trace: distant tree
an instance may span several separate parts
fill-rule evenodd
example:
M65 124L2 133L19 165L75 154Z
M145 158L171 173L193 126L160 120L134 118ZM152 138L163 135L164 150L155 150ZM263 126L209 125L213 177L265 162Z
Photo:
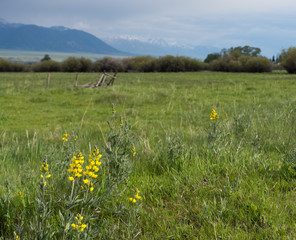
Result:
M89 59L87 59L83 57L82 57L78 60L80 60L80 72L87 72L91 71L92 67L92 61Z
M62 64L62 70L65 72L80 72L81 66L81 64L80 59L73 57L69 57L63 61Z
M10 70L10 62L2 58L0 58L0 72L9 72Z
M50 56L47 54L45 54L43 58L42 57L41 62L47 61L51 60Z
M260 56L262 57L249 57L247 62L246 63L245 67L245 71L250 72L269 72L272 70L271 63L268 58L264 57Z
M123 70L123 68L122 61L117 59L113 59L109 57L105 57L101 60L100 61L100 65L101 71L105 71L122 72Z
M281 64L288 72L289 73L296 73L296 47L292 47L287 50L288 51L284 50L282 51L281 58Z
M240 46L236 47L232 47L228 49L222 49L220 54L223 56L228 55L232 55L237 57L239 55L253 56L256 57L260 55L261 51L261 49L256 47L251 47L247 45L242 47Z
M61 64L58 62L51 60L47 60L49 61L44 61L40 63L37 63L32 66L32 70L35 72L57 72L61 71Z
M208 54L206 59L204 61L205 63L209 63L213 61L214 60L218 59L221 55L218 53L210 53L212 54Z

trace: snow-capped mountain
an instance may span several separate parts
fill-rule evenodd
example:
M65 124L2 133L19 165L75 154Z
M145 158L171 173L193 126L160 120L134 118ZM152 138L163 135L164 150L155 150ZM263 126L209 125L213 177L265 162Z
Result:
M220 52L220 49L214 47L200 46L192 46L184 44L180 44L174 41L168 41L161 39L148 39L140 36L124 35L119 37L109 38L103 38L103 40L113 47L121 51L128 52L137 55L163 56L166 55L183 56L187 56L193 58L201 59L205 59L209 53Z

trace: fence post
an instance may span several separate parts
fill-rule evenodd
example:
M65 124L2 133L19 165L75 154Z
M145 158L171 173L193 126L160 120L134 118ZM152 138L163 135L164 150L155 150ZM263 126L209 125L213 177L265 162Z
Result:
M45 88L49 88L50 80L50 73L48 73L47 82L47 87Z
M75 85L73 86L77 87L78 83L79 75L79 73L76 73L76 76Z

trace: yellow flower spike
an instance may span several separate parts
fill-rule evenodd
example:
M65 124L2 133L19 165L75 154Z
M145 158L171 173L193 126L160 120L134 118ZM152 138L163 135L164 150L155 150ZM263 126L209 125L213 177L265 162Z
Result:
M94 172L98 172L99 168L97 166L93 166L93 168L92 168Z
M128 200L132 202L133 200L133 198L128 198L130 199Z
M211 112L210 116L210 120L215 120L219 118L219 117L216 111L213 109Z
M133 146L131 150L133 157L135 157L136 153L136 148Z
M66 131L63 135L62 141L64 141L64 142L68 141L67 136L68 138L68 135Z
M140 191L137 189L136 188L137 193L137 195Z
M75 230L80 231L82 232L87 226L86 224L82 223L83 217L84 216L82 216L79 214L75 217L77 224L73 223L70 225L74 228L72 229L77 229Z
M68 177L68 180L73 181L74 179L74 177Z
M135 199L141 199L141 195L140 197L137 193L135 197L137 198Z
M89 179L85 179L82 181L86 184L89 183Z
M43 178L43 175L41 173L40 177Z
M51 174L50 174L46 176L46 178L50 178L51 176Z

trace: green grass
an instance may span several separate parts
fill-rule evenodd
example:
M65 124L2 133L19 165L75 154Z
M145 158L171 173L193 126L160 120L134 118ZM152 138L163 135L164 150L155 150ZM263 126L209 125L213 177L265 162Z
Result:
M64 195L71 189L70 183L62 180L68 174L57 168L61 164L67 165L76 150L82 151L86 157L93 146L99 147L103 156L100 187L95 193L101 201L94 200L100 212L89 211L88 224L89 237L110 239L296 239L296 214L295 205L296 169L295 132L296 76L281 72L261 74L199 72L193 73L120 73L113 86L95 89L74 88L75 73L51 73L50 87L46 88L47 73L0 73L0 178L1 184L0 232L4 239L13 239L17 233L20 237L33 236L45 236L29 227L37 224L36 216L38 207L36 200L39 195L39 168L45 156L53 167L50 188L51 199L60 203L47 202L50 210L42 226L51 226L52 239L61 239L59 231L66 229L66 223L59 218L59 212L72 217ZM116 189L107 184L109 174L116 170L110 164L111 159L120 159L119 169L130 169L113 179ZM107 121L115 121L114 126L119 123L120 115L131 124L131 132L118 129L111 130ZM63 145L61 138L65 131L79 137L75 147ZM133 188L139 188L142 198L139 205L132 207L127 199L133 194ZM80 73L79 84L98 81L99 75L92 73ZM218 113L219 119L212 121L208 118L213 108ZM134 159L128 151L132 143L136 147L137 153ZM103 146L109 146L114 139L112 151L104 150ZM23 203L16 197L19 190L23 193ZM77 239L71 230L67 235L69 239ZM112 103L117 113L112 117ZM100 233L90 228L92 223ZM44 228L42 234L49 231ZM119 180L124 175L124 181Z

